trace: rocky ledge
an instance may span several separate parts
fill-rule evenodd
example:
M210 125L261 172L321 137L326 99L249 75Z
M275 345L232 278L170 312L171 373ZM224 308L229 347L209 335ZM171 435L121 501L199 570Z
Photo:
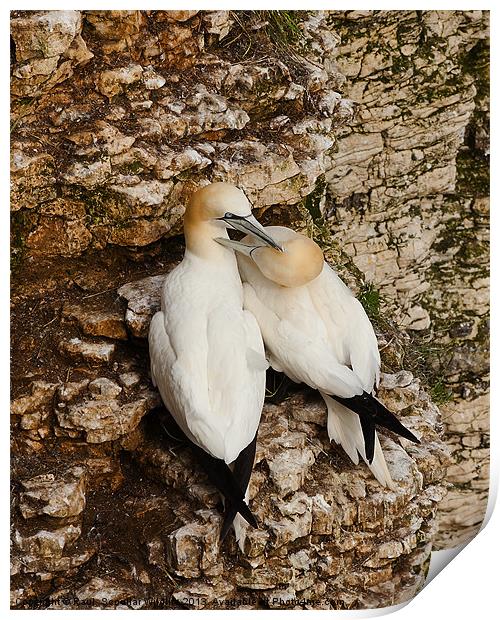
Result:
M76 323L82 337L63 340L57 350L71 365L73 377L52 382L34 381L27 392L13 401L14 437L18 458L13 476L13 504L12 603L15 608L225 608L303 608L346 609L390 606L412 598L424 582L437 522L436 509L445 492L447 449L440 439L440 412L409 371L383 375L379 396L423 442L418 446L388 434L380 440L398 490L390 491L380 486L364 465L354 466L340 448L329 443L325 429L326 409L314 393L297 388L282 404L265 404L258 440L256 462L250 485L251 506L260 528L248 531L244 554L239 551L232 535L220 546L221 515L218 495L195 463L188 446L169 432L167 415L148 377L144 339L153 308L157 307L161 275L125 285L118 292L125 302L119 313L115 302L108 308L72 304L62 307L61 321ZM384 355L390 354L393 344L380 335Z

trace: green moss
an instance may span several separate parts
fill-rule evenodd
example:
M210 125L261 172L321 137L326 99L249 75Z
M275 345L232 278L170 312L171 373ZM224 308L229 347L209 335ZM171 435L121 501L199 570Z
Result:
M307 228L308 235L324 250L332 248L332 234L321 212L321 203L325 195L327 184L324 175L317 178L316 184L312 192L306 196L298 206L299 210L302 214ZM298 176L298 182L302 184L302 179Z
M437 341L433 333L419 333L411 333L405 348L403 367L411 372L422 380L423 386L429 393L433 401L438 405L446 403L453 399L453 393L446 381L446 371L452 358L455 345L454 341L444 342Z
M412 66L411 60L408 57L401 54L395 54L392 58L392 74L399 74L404 73L409 70Z
M324 197L326 186L326 181L323 175L317 181L314 190L304 198L303 204L314 222L323 224L324 220L321 211L321 201Z
M459 152L456 160L457 172L457 193L467 196L488 196L490 192L490 180L489 163L488 159L477 154L468 149L464 149Z
M119 200L116 194L105 188L98 188L93 190L89 190L75 186L73 198L81 201L85 204L86 212L86 222L87 226L92 226L106 224L112 222L115 227L127 214L117 210L117 201ZM120 217L116 217L116 213L112 211L117 211Z
M231 11L235 23L227 37L220 42L223 50L230 53L232 62L252 59L256 61L263 57L274 58L285 64L294 81L301 83L301 78L305 75L304 64L304 54L310 48L300 25L308 11L285 11L281 10L265 11ZM281 73L283 69L277 67Z
M28 235L33 229L36 223L36 214L28 210L22 209L11 213L11 223L10 227L11 241L11 268L14 272L21 264L26 252L26 239Z
M34 46L34 50L35 49L39 51L41 56L45 58L45 57L49 56L49 51L48 42L45 37L41 38L39 38L35 36Z
M477 95L481 98L489 96L489 82L490 60L489 40L483 39L478 41L471 49L465 52L461 58L461 65L464 72L470 74L474 79L474 83L477 91Z
M283 45L296 45L302 43L304 39L302 31L299 25L303 18L305 11L296 11L273 10L269 11L258 11L261 15L262 19L267 22L266 30L270 39Z
M372 283L365 283L363 286L358 298L365 310L367 314L370 319L377 319L380 315L380 292L376 289Z
M86 203L86 219L88 225L97 225L105 223L108 219L105 208L105 203L101 200L101 196L97 196L93 195L91 199Z
M435 404L439 405L443 404L452 400L453 394L444 381L443 377L438 377L435 381L430 387L430 395L432 399Z
M138 161L134 161L126 167L126 170L131 174L136 174L141 172L145 169L142 163Z

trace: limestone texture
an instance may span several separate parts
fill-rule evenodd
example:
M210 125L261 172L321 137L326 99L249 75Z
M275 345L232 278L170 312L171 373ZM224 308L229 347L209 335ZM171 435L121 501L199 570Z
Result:
M412 335L419 375L425 376L443 410L443 421L455 463L449 473L452 487L440 510L442 523L436 546L452 547L471 539L481 525L486 508L488 483L489 297L489 15L488 11L405 11L331 12L329 22L342 41L333 53L338 68L346 77L343 93L357 105L355 120L337 133L337 151L332 154L326 177L326 196L323 213L335 239L380 294L381 307ZM480 421L474 426L459 425L464 416ZM460 475L462 461L466 463L467 474ZM481 448L472 454L471 444Z
M332 64L323 65L322 53L335 47L338 38L327 27L324 12L295 26L299 30L302 50L287 65L272 46L268 23L255 12L246 15L259 57L249 63L239 43L226 49L225 42L249 36L229 11L184 11L180 20L176 11L17 11L12 16L13 58L12 114L14 126L12 150L12 207L19 225L18 252L34 256L49 255L77 256L91 247L148 245L163 237L179 233L186 200L194 187L215 180L233 181L246 191L254 206L295 205L314 190L317 180L326 170L327 154L336 141L332 129L352 118L351 104L338 93L343 77Z

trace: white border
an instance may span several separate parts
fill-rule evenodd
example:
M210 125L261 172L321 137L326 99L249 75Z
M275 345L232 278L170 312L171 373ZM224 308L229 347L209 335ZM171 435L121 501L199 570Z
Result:
M496 419L499 401L497 394L498 360L498 338L494 330L492 350L492 435L495 441L491 449L492 467L488 513L491 518L484 530L448 565L456 550L434 553L430 573L431 582L407 605L379 610L328 612L324 611L298 612L316 614L333 614L337 617L372 617L396 612L398 618L421 620L423 616L470 620L472 616L490 618L499 594L498 578L500 517L498 510L492 513L498 487L498 423ZM9 357L8 297L9 293L9 185L8 181L9 159L9 72L6 60L9 56L9 12L5 9L0 23L3 51L1 68L4 87L2 126L5 139L0 153L3 176L1 191L3 207L1 211L3 241L0 245L2 301L0 305L2 368L4 377L8 377ZM4 474L1 478L1 495L5 509L2 513L3 521L3 552L1 556L2 610L9 614L38 617L56 613L61 620L78 614L78 618L82 619L100 610L58 611L11 611L8 607L9 596L8 553L8 507L9 487L7 473L10 467L8 456L8 418L6 414L2 438L5 443L2 453ZM102 9L102 3L89 1L84 4L69 1L65 2L23 2L23 10L48 9L75 9L79 10ZM337 7L320 2L300 3L294 2L274 3L253 1L251 9L332 9ZM498 175L492 176L492 237L497 243L492 244L492 264L498 265L498 219L497 213ZM248 3L188 2L189 9L249 9ZM401 3L387 2L370 3L363 2L354 4L356 9L412 10L415 6L404 7ZM492 101L496 101L494 88L499 82L495 78L499 65L494 35L492 37ZM472 10L471 2L439 2L439 10ZM137 9L136 4L123 0L106 2L106 9ZM496 171L497 122L492 118L492 170ZM254 613L271 614L278 618L289 611L248 611L228 610L242 618ZM185 9L186 3L170 2L159 8L166 9ZM2 395L4 406L2 410L5 414L9 408L7 380ZM498 34L498 20L494 9L491 14L492 30ZM494 280L492 284L492 302L498 301L499 287ZM419 10L436 9L433 2L418 2ZM486 2L479 8L491 11L491 3ZM185 615L192 611L172 610L174 614ZM8 10L20 9L9 2ZM129 611L113 611L114 614L129 614ZM493 317L498 306L493 302ZM211 616L219 611L206 611ZM144 611L151 614L166 612ZM337 8L349 10L345 5ZM493 103L491 110L497 109Z

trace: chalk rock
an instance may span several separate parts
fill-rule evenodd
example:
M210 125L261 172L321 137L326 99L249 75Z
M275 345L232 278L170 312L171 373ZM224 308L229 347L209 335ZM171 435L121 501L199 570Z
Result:
M32 556L47 557L61 557L65 547L75 541L81 534L81 527L71 524L53 531L48 531L42 530L31 536L23 536L20 532L16 532L15 540L20 550Z
M123 373L119 375L119 380L122 385L125 389L131 388L137 385L141 380L141 375L136 372L126 372L128 373Z
M112 185L111 189L121 195L129 206L129 212L131 216L152 215L162 212L166 206L166 199L169 195L173 187L173 182L162 182L155 180L153 181L141 181L136 184L130 186L122 185Z
M278 509L285 518L279 521L271 519L267 520L271 535L274 537L276 546L280 547L305 536L311 533L312 521L312 499L303 493L297 493L287 502L283 502L278 505Z
M97 36L103 39L113 41L130 40L130 37L138 33L143 22L143 17L140 10L127 11L125 10L107 10L103 11L86 11L85 14L88 21L93 27ZM112 51L112 46L106 49ZM114 49L118 51L119 47Z
M107 342L93 342L82 340L78 338L73 338L68 341L60 341L59 346L60 352L76 360L82 360L87 362L96 364L110 361L115 351L115 345Z
M62 385L58 388L58 399L59 403L65 403L77 397L83 393L87 388L89 383L89 379L85 379L81 381L71 382L67 382Z
M93 549L82 549L74 545L81 534L81 526L70 524L52 531L42 529L31 535L26 535L17 530L14 537L15 544L14 555L20 559L23 573L35 573L39 575L45 575L50 573L67 571L88 561L94 553Z
M17 62L13 67L12 75L11 90L14 97L38 97L49 91L53 86L65 80L72 75L74 66L88 62L93 56L80 34L82 27L82 17L80 11L35 11L26 17L16 17L11 20L11 32L15 47L15 54Z
M127 340L128 336L125 325L123 313L118 310L98 310L88 309L84 306L73 304L65 304L62 312L62 316L76 321L81 328L84 334L90 336L99 336L117 340Z
M57 11L43 11L33 12L29 17L13 18L11 25L11 33L16 44L16 58L18 62L38 57L52 58L66 53L74 39L81 29L81 11Z
M105 183L111 177L111 166L109 160L98 160L89 164L78 162L76 162L70 165L68 169L62 175L64 181L70 184L74 184L81 185L92 188Z
M23 415L36 412L39 408L44 407L50 404L58 384L41 381L34 381L31 386L31 394L26 396L21 397L13 401L11 409L11 413L14 415L24 416Z
M12 143L11 152L11 198L12 202L11 209L16 211L22 208L30 209L41 203L56 197L53 185L55 179L54 158L48 153L37 153L29 154Z
M112 399L118 396L122 392L122 388L115 382L105 377L102 377L95 379L88 384L88 390L96 400L101 400Z
M155 90L159 89L164 86L166 82L165 78L156 72L152 68L148 68L143 71L142 78L145 88L149 90Z
M52 403L58 384L41 381L34 381L31 386L31 394L18 398L11 403L11 414L20 417L19 424L22 429L27 430L31 430L38 429L47 419L50 413Z
M134 64L130 64L130 65L116 69L103 71L99 76L97 86L101 93L110 99L123 91L123 87L133 84L142 79L143 69L140 65Z
M118 294L127 301L127 309L125 315L125 320L128 328L134 336L143 338L147 337L150 321L154 313L160 309L160 295L164 280L164 275L147 277L140 281L127 284L118 289Z
M197 10L169 10L167 13L167 19L180 22L184 22L190 19L200 12Z
M41 216L38 222L38 226L33 232L29 234L26 240L26 245L34 256L77 256L83 253L91 243L92 235L82 220L66 220L58 218L52 218Z
M101 443L114 440L130 432L136 428L142 418L149 409L147 397L122 405L116 399L98 398L94 400L87 400L69 405L66 409L57 412L58 424L64 429L77 430L85 433L86 441L90 443Z
M231 18L230 11L212 11L210 12L206 12L203 16L203 21L207 32L211 34L216 35L219 39L223 39L229 32L234 20Z
M19 507L22 515L26 519L45 514L52 517L60 518L73 517L79 515L85 507L86 472L84 468L76 466L61 473L56 474L43 474L21 482L24 489L20 496Z
M167 562L171 569L178 575L182 577L198 577L202 574L213 576L222 572L223 567L219 559L219 537L221 522L221 517L219 513L205 510L197 513L199 523L191 523L180 528L169 534L164 543Z

